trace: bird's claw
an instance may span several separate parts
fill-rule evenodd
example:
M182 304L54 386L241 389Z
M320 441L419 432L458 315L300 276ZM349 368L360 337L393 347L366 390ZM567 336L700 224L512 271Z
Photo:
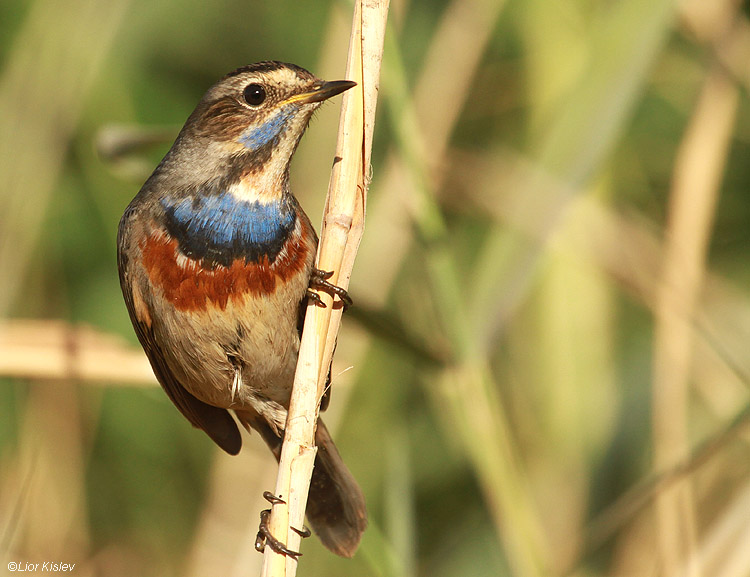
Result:
M260 512L260 523L255 542L255 549L259 552L263 552L267 544L275 553L297 559L303 554L287 548L286 545L274 537L270 531L268 524L271 511L269 508Z
M263 491L263 498L268 501L271 505L282 504L286 504L286 501L269 491Z
M261 510L259 528L255 542L255 550L262 553L267 545L276 553L297 559L303 554L287 548L286 545L273 536L268 525L271 509ZM265 491L262 496L273 505L278 504L285 504L286 502L269 491ZM309 537L311 534L310 530L304 526L302 530L292 527L290 528L303 538Z
M309 538L312 534L310 529L308 527L304 526L301 530L297 528L293 527L290 528L302 538Z
M333 271L325 271L317 268L313 268L309 283L309 288L322 290L332 295L338 296L342 303L344 312L354 303L346 290L332 283L327 280L333 275ZM308 290L308 296L319 306L325 306L318 294L312 291Z

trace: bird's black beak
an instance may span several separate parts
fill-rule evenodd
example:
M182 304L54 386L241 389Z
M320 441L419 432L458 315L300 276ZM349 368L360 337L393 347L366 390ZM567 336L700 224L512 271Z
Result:
M345 80L324 82L309 91L295 95L286 100L286 103L306 104L311 103L321 102L339 94L355 86L356 82Z

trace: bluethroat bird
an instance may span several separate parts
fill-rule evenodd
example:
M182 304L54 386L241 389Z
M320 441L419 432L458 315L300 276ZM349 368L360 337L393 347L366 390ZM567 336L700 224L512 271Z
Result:
M356 85L349 81L324 82L299 66L276 62L260 62L232 71L207 91L182 129L171 148L127 208L121 220L118 235L118 263L121 286L132 323L162 388L181 413L229 454L239 453L241 437L230 408L244 428L256 430L279 459L300 341L300 333L311 284L348 299L344 291L327 282L327 274L313 267L318 239L313 226L289 188L290 161L314 111L324 101ZM326 547L342 556L353 556L367 523L363 493L341 458L322 420L318 422L316 436L317 452L306 517Z

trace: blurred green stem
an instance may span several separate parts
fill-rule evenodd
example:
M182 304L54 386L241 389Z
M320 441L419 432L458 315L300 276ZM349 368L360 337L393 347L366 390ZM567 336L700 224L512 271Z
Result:
M534 205L535 194L520 194L521 202L529 201L525 206L513 207L520 211L533 213L537 221L543 222L548 235L532 243L521 242L515 232L499 228L493 229L480 254L469 285L473 287L471 318L476 321L477 338L489 346L520 303L536 271L536 266L550 234L554 231L572 196L588 183L622 134L622 130L645 84L651 65L670 32L674 14L674 0L634 0L615 3L593 28L596 32L589 45L590 62L552 119L537 139L534 156L537 172L519 185L532 192L546 184L550 174L564 184L547 205ZM498 266L498 255L503 255L504 266Z
M0 314L6 314L25 277L33 249L43 225L49 200L57 183L70 138L85 104L89 88L103 63L129 2L124 0L103 3L77 0L62 3L49 0L37 0L29 10L22 28L14 40L0 78L0 178L4 184L0 192L0 270L5 271L0 287Z
M429 283L445 335L451 344L453 359L439 377L440 387L427 387L428 392L437 397L438 404L447 406L451 416L450 425L457 432L476 472L488 506L515 574L521 576L548 575L548 556L543 540L541 527L521 472L502 405L497 394L497 386L488 368L486 359L476 345L465 307L465 290L461 283L454 258L450 251L446 224L427 175L427 166L421 134L406 83L406 76L398 47L392 35L386 37L387 78L385 84L389 87L388 100L394 127L405 163L410 170L418 199L413 216L418 235L423 244Z

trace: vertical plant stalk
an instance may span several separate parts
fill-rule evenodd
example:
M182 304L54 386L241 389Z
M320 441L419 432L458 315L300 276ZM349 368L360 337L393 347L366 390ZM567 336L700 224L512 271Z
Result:
M392 42L388 45L389 106L396 120L394 130L401 154L414 186L414 228L424 247L424 263L428 283L442 330L442 335L449 342L451 362L447 364L427 389L438 408L437 413L445 418L450 434L458 438L469 457L483 491L489 512L496 526L513 574L530 577L550 575L549 552L543 529L524 475L505 413L483 344L476 336L468 311L465 286L452 250L447 226L431 178L424 151L425 141L418 121L414 102L409 93L406 72L396 44Z
M347 289L357 250L363 233L369 167L383 43L389 0L356 0L346 77L357 82L356 86L344 94L337 147L324 214L316 267L333 272L330 282ZM308 306L286 426L275 493L286 502L273 505L269 524L271 533L293 550L299 550L300 536L290 527L302 527L316 451L314 440L320 402L341 319L341 308L334 308L332 296L321 292L320 296L326 307ZM278 554L266 547L261 575L265 577L294 577L298 560Z
M95 84L107 63L107 57L123 21L130 0L116 0L108 3L74 0L64 3L38 0L24 4L17 27L5 25L6 37L13 28L17 33L5 38L3 64L0 74L0 175L0 266L5 273L0 280L0 318L10 317L19 296L29 284L29 272L49 260L38 249L53 196L64 194L58 189L70 143L76 133ZM3 452L3 473L0 482L0 554L11 559L28 551L38 555L61 551L72 561L89 557L91 537L88 521L85 478L87 438L81 424L81 401L78 390L67 381L63 386L47 387L44 382L31 385L18 406L18 437L12 451ZM35 288L30 295L23 295L30 310L43 310L40 296L46 293ZM54 86L55 97L49 98L48 87ZM10 516L6 513L8 500L12 503Z
M29 8L15 37L5 48L0 80L0 175L3 185L0 195L0 268L7 272L0 281L0 314L7 316L20 292L29 267L36 263L34 250L42 233L48 206L56 189L69 144L85 108L92 87L99 73L106 64L107 55L121 25L130 1L124 0L103 3L75 0L62 4L45 0L24 3ZM46 93L49 86L55 86L55 98L50 98Z
M707 77L694 114L677 156L670 201L662 279L657 293L653 383L653 438L656 470L665 470L689 456L689 387L694 336L693 323L705 277L705 262L720 184L738 104L738 90L720 65L715 65ZM661 563L665 575L682 574L697 577L702 574L695 555L696 542L695 505L690 479L686 479L660 494L656 502L659 528Z

